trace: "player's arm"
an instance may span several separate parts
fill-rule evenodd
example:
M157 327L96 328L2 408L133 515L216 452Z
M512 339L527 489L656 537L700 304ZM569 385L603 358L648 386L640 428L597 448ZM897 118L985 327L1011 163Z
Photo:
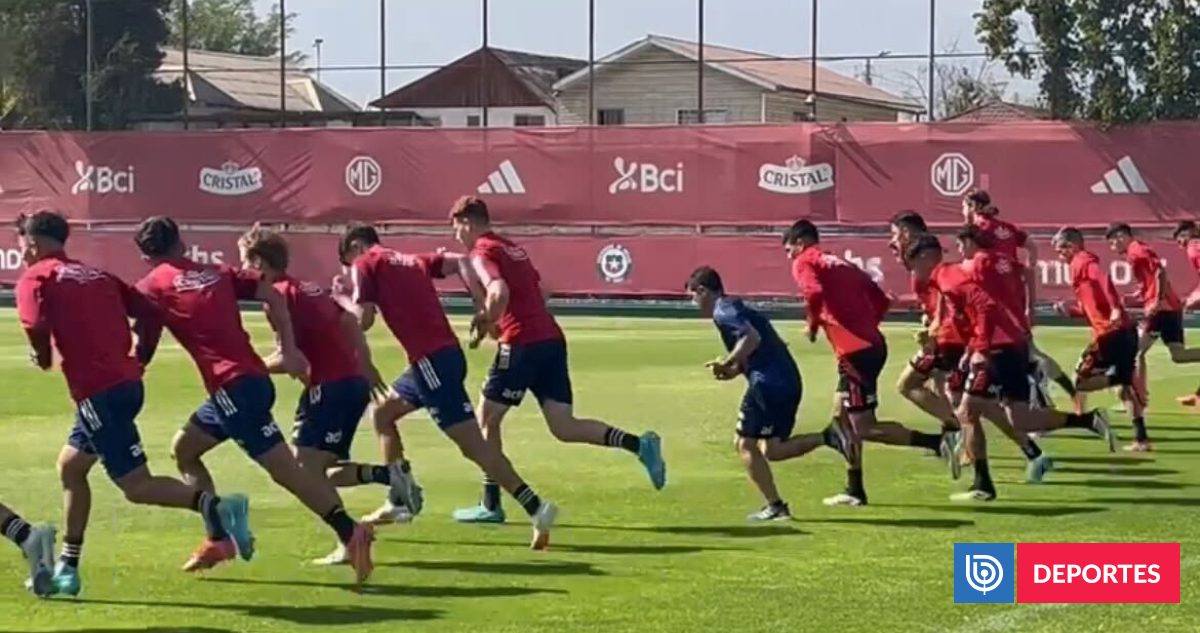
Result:
M364 262L357 261L349 268L348 292L336 292L332 294L333 298L344 311L352 315L356 320L361 331L365 332L370 330L374 323L377 310L375 301L376 289L373 276Z
M139 363L147 367L154 357L161 339L163 328L163 320L161 312L142 289L132 287L117 279L126 309L127 316L133 320L131 329L135 337L135 356Z
M454 276L458 277L469 294L477 311L483 310L486 299L486 291L468 256L458 254L442 252L438 254L442 259L439 266L440 270L439 277L444 278Z
M16 299L19 319L25 332L30 345L30 358L36 366L44 370L49 370L52 366L52 341L51 330L46 317L46 308L41 280L23 277L18 283L16 290Z
M805 302L806 311L807 335L810 342L814 342L821 323L820 315L824 308L825 299L823 289L815 271L810 265L799 265L794 268L794 277L800 289Z
M500 274L498 263L491 257L485 254L472 256L470 262L475 274L477 275L484 290L484 301L480 317L488 323L494 324L498 322L506 310L509 300L509 287Z
M1156 311L1164 305L1169 281L1166 267L1159 262L1155 261L1156 290L1155 307Z
M1022 275L1025 283L1026 309L1025 317L1030 327L1034 324L1037 296L1037 282L1034 266L1023 266ZM1027 240L1026 244L1032 244L1032 241Z
M283 371L298 380L304 380L307 369L307 364L295 341L294 329L286 298L269 283L250 271L232 271L236 296L243 300L252 300L262 303L268 320L275 333L280 358L279 362Z
M358 320L354 315L344 311L339 320L339 324L344 334L351 342L359 362L361 373L369 380L374 401L382 399L388 395L389 387L374 364L371 348Z
M1020 234L1020 246L1026 251L1026 259L1025 263L1031 271L1036 270L1038 263L1038 258L1039 252L1035 241L1030 238L1023 230Z

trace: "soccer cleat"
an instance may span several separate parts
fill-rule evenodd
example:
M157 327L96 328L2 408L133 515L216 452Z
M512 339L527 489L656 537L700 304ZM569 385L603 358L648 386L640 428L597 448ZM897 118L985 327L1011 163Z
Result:
M39 597L47 597L54 593L53 577L52 573L56 531L54 527L48 525L32 526L29 536L21 546L24 555L29 566L29 576L26 582L27 588Z
M1101 436L1107 443L1110 452L1117 452L1117 438L1111 427L1110 423L1105 412L1098 409L1095 413L1092 426L1094 432Z
M64 564L65 563L59 562L55 570L54 575L52 580L54 588L54 592L59 595L65 595L73 597L80 595L82 586L81 579L77 567Z
M222 498L218 506L218 510L223 526L232 539L238 553L244 561L249 561L254 557L255 545L254 537L250 529L249 518L249 499L243 494L234 494Z
M866 499L845 492L823 499L823 504L827 506L844 506L857 507L867 505Z
M237 549L233 541L229 539L214 541L206 539L183 565L182 570L186 572L195 572L210 569L224 562L234 559L237 555Z
M1183 396L1176 399L1177 403L1186 407L1200 407L1200 395L1192 394L1193 395Z
M828 445L840 454L845 460L850 461L851 444L840 425L831 423L823 433L823 435Z
M752 523L768 522L773 521L784 521L791 520L790 509L786 503L770 504L765 506L759 511L748 515L747 520Z
M939 448L939 453L942 458L946 460L951 476L953 480L958 480L961 476L962 469L959 457L959 450L961 442L961 432L957 431L947 431L942 434L941 441Z
M363 524L356 524L352 538L346 547L350 560L350 564L355 571L356 587L360 587L370 576L373 571L372 548L375 537L372 526Z
M502 508L498 507L494 510L490 510L481 504L473 507L461 509L454 511L453 516L454 520L461 523L480 523L501 524L505 522L506 518L505 514Z
M392 524L404 524L411 523L413 519L413 515L407 506L394 504L389 500L373 512L362 517L362 522L376 526Z
M1038 457L1028 461L1026 468L1026 482L1033 484L1041 483L1047 473L1049 473L1054 467L1053 460L1047 455L1043 454Z
M408 509L412 517L418 516L423 508L423 489L418 485L412 472L404 472L400 463L394 462L388 466L390 481L388 500L393 506L402 506Z
M638 459L645 467L653 485L656 490L661 490L666 485L666 464L662 457L661 446L661 439L656 433L651 431L644 434L640 437L638 455Z
M987 491L976 489L971 489L967 491L951 494L949 499L953 502L967 503L982 502L990 502L995 500L996 496L994 492Z
M543 502L536 514L531 517L533 525L533 534L530 549L538 551L543 551L549 548L550 531L556 519L558 513L558 509L553 503L547 502Z
M350 564L350 557L346 547L344 544L339 543L331 553L324 557L315 559L311 561L313 565L328 566L337 566Z
M1124 447L1123 450L1127 452L1152 452L1153 448L1150 442L1146 441L1136 441Z

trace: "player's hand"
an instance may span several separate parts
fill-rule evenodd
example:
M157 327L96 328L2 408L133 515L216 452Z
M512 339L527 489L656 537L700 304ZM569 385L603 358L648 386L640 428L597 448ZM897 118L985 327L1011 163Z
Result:
M34 349L30 349L28 354L29 362L35 367L44 371L52 369L52 359L50 355L45 356L44 358Z
M714 377L719 381L727 381L732 379L739 375L740 373L732 359L726 360L717 360L708 362L705 366L711 371Z
M928 330L924 329L914 332L914 340L922 347L928 347L932 340L932 338Z
M1110 324L1115 325L1119 324L1121 320L1122 316L1122 312L1119 308L1115 308L1110 311L1109 320Z
M297 349L281 349L279 364L282 369L291 377L303 383L307 382L307 373L308 365L307 361L301 352Z
M817 336L817 332L814 328L807 331L806 337L810 343L815 343Z
M371 364L364 368L364 373L369 383L372 402L381 402L387 399L392 393L391 387L384 381L377 367Z
M468 344L471 349L477 348L484 339L488 337L495 339L499 339L499 333L498 326L487 318L482 312L477 312L472 319L470 329L470 338Z
M333 277L331 281L331 293L335 295L344 296L350 296L352 293L352 282L346 275L338 274Z

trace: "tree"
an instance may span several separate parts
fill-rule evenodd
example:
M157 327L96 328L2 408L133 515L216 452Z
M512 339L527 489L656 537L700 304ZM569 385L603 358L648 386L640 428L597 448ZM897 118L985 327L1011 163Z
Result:
M1003 98L1008 83L996 78L990 61L976 64L935 63L934 104L933 118L938 120L954 116L983 105ZM923 104L929 109L928 81L929 71L928 66L922 66L914 72L904 72L906 86L902 92L906 97ZM959 53L959 46L955 43L945 49L946 54Z
M193 49L258 56L274 56L279 54L279 37L282 17L278 3L265 18L259 17L254 8L253 0L192 0L189 5L188 16L188 46ZM171 15L169 45L178 48L183 48L183 1L177 1ZM289 38L294 32L294 21L298 14L289 12L287 19L287 34ZM300 63L305 59L305 55L297 51L288 54L289 62Z

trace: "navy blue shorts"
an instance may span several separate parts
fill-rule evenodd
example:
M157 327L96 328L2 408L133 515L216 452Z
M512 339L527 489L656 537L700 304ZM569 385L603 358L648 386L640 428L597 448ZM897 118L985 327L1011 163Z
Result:
M344 379L322 383L307 388L301 393L295 416L295 425L293 429L293 444L298 447L315 449L330 453L344 461L349 459L352 442L362 417L370 401L370 386L368 380L362 377L351 377Z
M761 380L750 382L739 409L739 418L736 432L739 437L753 439L766 439L773 438L786 439L791 437L802 396L802 387L798 379L794 384L787 385Z
M78 403L76 422L68 438L68 445L86 454L98 456L110 477L116 480L145 465L147 461L135 421L144 404L144 389L141 381L133 381L120 384Z
M518 406L522 401L526 392L531 390L540 404L550 400L569 405L573 403L566 340L558 339L526 345L500 345L483 390L484 396L489 400L510 406Z
M192 415L189 422L220 443L232 438L252 459L256 459L283 442L283 436L273 417L271 410L275 401L275 387L268 376L242 376L217 389Z
M463 384L467 374L467 363L461 347L455 346L442 349L419 360L401 375L393 384L393 388L403 399L416 408L425 408L440 429L445 430L460 423L475 419L474 409Z

